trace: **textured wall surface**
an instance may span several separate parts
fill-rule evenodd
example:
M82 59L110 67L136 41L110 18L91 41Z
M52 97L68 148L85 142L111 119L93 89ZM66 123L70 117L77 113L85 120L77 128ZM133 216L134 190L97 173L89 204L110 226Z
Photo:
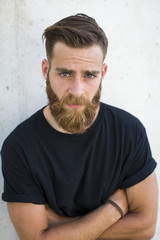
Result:
M41 73L41 61L45 56L44 46L42 45L41 36L44 29L58 20L66 16L82 12L94 17L105 31L109 40L109 48L106 60L108 67L108 73L103 83L103 87L102 100L108 103L124 109L137 116L143 123L146 127L152 150L153 156L159 164L160 162L160 76L160 0L105 0L42 0L0 0L0 102L0 146L7 135L22 121L47 103L45 92L45 82ZM18 238L9 219L5 203L0 200L0 239L11 240L17 240ZM156 234L154 240L160 240L160 217L159 217ZM3 179L0 172L0 192L3 192ZM156 171L160 183L160 167L158 166Z

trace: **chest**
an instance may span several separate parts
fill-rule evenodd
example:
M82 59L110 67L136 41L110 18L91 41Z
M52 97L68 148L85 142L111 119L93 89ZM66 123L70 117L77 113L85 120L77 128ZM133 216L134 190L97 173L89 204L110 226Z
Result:
M34 178L42 193L45 197L48 204L61 215L66 215L71 216L84 214L96 208L101 205L103 201L107 199L110 194L114 192L118 185L120 177L122 164L121 158L123 159L122 153L118 149L116 150L113 142L108 143L99 139L98 141L72 142L66 144L50 143L50 147L44 144L39 148L35 148L34 154L31 155L32 160L31 162Z

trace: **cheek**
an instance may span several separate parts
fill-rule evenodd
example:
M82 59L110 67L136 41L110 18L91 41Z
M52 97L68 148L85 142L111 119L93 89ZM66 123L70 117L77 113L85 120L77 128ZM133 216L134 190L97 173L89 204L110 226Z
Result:
M88 91L90 95L95 95L95 94L98 90L101 84L101 79L99 79L97 80L92 82L92 81L89 83L87 87L88 87Z
M89 87L91 88L89 89L93 89L93 92L95 90L96 91L99 87L102 81L102 78L100 77L97 78L87 82Z
M96 85L93 89L93 87L88 89L88 92L87 90L86 95L91 102L92 100L98 91L98 90L100 86L99 84L98 86Z
M51 81L51 85L52 89L55 93L59 99L60 99L65 96L65 95L67 91L67 86L65 86L65 84L60 81L54 80L55 81Z

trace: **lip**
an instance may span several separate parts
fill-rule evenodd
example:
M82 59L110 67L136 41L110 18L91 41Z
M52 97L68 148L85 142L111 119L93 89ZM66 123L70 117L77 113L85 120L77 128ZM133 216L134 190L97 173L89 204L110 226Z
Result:
M83 107L83 105L79 105L71 104L67 104L67 106L73 109L79 109Z

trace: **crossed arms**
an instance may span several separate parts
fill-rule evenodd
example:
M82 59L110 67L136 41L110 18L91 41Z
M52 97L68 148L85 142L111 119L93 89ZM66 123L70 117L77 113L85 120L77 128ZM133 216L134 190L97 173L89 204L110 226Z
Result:
M108 203L104 204L95 210L84 216L78 217L60 217L47 206L28 203L8 203L8 209L10 216L18 235L21 240L97 240L95 239L104 240L120 239L135 240L144 240L151 239L154 234L157 216L158 192L156 177L155 173L153 173L143 181L130 188L126 189L126 191L122 190L118 190L109 198L118 204L122 209L126 216L122 219L120 213L115 207Z

